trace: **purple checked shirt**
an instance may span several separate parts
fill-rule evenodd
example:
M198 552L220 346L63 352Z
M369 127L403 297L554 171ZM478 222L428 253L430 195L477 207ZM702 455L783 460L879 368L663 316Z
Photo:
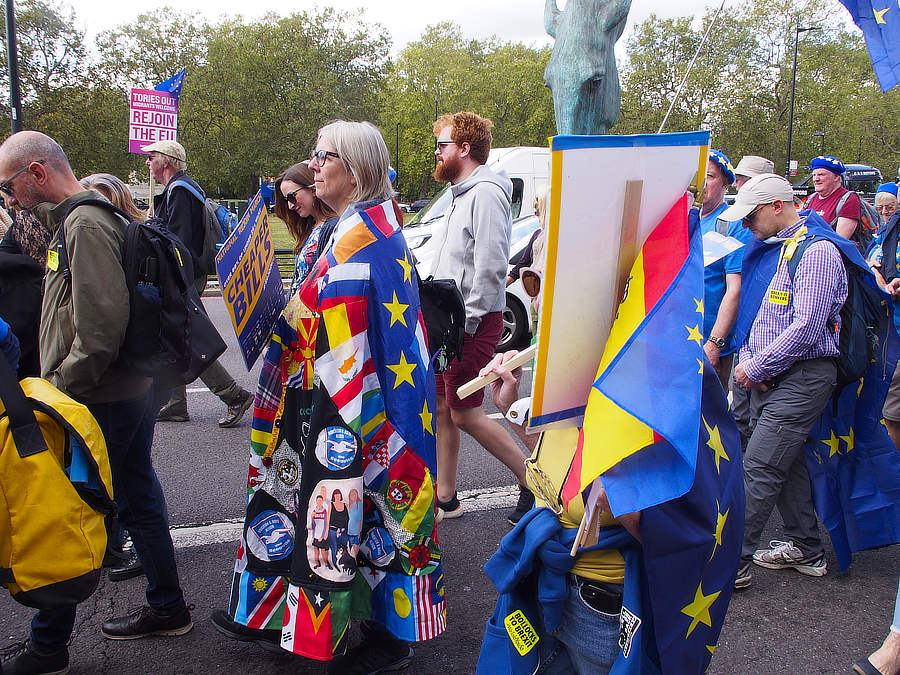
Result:
M840 312L848 293L847 276L840 253L835 246L826 241L819 241L809 246L803 254L797 267L793 284L790 278L787 261L781 259L766 292L748 338L741 347L739 360L751 380L762 383L782 373L798 361L839 355L837 339L840 327ZM792 237L803 224L802 220L779 232L777 236L784 239Z

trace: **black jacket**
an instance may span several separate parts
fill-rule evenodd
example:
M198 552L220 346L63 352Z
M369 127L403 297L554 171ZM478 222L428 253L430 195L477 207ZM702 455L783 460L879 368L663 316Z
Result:
M198 261L202 257L204 240L204 212L205 204L184 187L170 187L175 180L182 180L191 184L203 195L203 191L184 171L179 171L171 178L163 192L154 197L154 217L162 220L170 231L180 238L188 248L194 259L194 277L198 278L207 276L200 270Z
M19 378L40 376L38 340L42 295L43 268L38 262L22 252L18 245L10 239L4 239L0 244L0 315L7 321L20 343L21 353L18 374Z

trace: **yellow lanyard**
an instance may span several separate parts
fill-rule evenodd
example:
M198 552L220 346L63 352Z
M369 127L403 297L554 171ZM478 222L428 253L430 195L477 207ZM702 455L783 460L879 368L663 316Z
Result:
M782 245L778 265L780 267L782 261L787 261L791 260L798 246L806 237L808 230L804 224L793 237L785 241Z

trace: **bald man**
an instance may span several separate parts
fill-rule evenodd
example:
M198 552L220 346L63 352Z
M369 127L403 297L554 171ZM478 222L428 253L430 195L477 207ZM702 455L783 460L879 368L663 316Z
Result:
M181 635L193 627L178 579L163 492L153 468L150 454L156 411L152 401L151 380L128 371L116 362L129 320L129 294L122 265L124 244L125 222L104 208L88 205L72 207L85 198L102 198L98 192L84 190L73 174L64 151L50 136L28 130L10 136L0 147L0 188L10 205L32 210L51 234L41 313L39 346L42 376L68 395L87 406L100 425L107 443L115 495L121 522L128 530L147 573L147 604L140 612L105 621L101 632L109 639L129 639L153 635ZM76 606L72 605L40 610L32 621L30 638L25 644L2 655L3 673L37 673L64 672L69 662L67 645L74 626ZM57 254L63 219L70 274L65 276Z

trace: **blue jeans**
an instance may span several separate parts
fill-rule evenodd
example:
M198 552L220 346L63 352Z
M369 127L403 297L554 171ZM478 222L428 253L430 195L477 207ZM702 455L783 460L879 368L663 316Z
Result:
M154 403L152 389L136 399L88 406L102 430L107 444L116 502L122 526L128 530L147 577L146 595L148 603L154 610L167 613L181 610L185 605L178 578L164 494L152 465L151 450L157 407ZM73 606L39 611L32 622L31 641L36 651L53 652L66 646L74 626L75 610Z
M597 675L608 673L620 652L618 643L620 615L600 612L586 604L580 593L580 581L573 575L569 575L568 595L559 627L551 634L543 636L541 642L541 662L536 675L569 675L573 673Z

